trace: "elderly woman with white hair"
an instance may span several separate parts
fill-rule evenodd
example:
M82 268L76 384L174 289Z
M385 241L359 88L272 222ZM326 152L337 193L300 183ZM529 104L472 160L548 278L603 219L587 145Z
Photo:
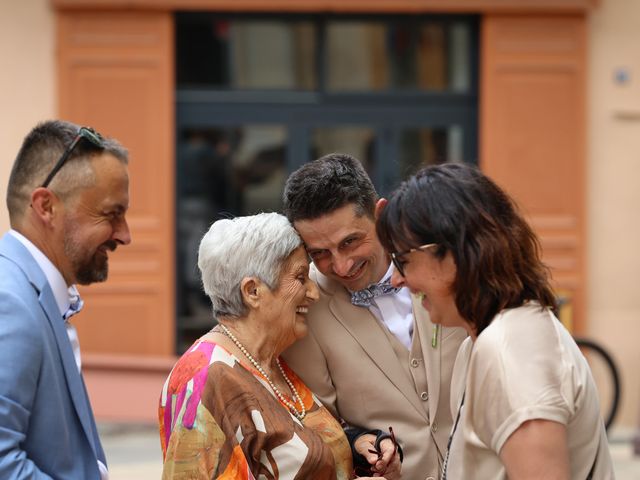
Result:
M164 460L163 478L250 479L349 479L352 473L351 449L340 425L280 357L281 352L308 332L305 317L307 310L318 298L318 288L308 277L308 259L300 238L284 216L274 213L215 221L200 243L198 263L205 292L211 299L216 326L197 341L177 362L164 385L159 408L160 434Z

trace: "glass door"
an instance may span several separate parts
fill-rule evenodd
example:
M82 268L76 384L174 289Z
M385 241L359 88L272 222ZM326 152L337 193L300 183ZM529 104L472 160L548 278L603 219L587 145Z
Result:
M178 354L214 325L208 300L202 292L196 260L199 240L212 222L221 217L280 210L283 186L289 174L304 163L331 152L347 152L361 161L382 196L388 194L401 180L426 164L456 161L477 162L477 18L471 17L417 16L293 16L259 15L228 16L204 12L176 14L177 144L176 148L177 216L177 350Z

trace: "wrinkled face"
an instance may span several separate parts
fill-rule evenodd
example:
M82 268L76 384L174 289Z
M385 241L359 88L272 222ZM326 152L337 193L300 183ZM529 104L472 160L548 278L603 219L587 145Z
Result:
M262 313L267 315L270 319L270 328L274 328L283 349L290 345L307 334L306 316L309 308L319 297L318 287L309 277L309 264L305 249L301 245L290 255L283 265L280 277L280 282L277 288L268 294L269 298L265 309Z
M429 312L432 323L450 327L454 326L463 327L468 326L459 313L455 301L455 295L453 291L453 284L455 280L457 269L452 255L449 250L442 259L438 258L435 254L435 249L432 248L410 252L397 259L401 264L404 271L403 277L395 267L391 282L395 286L406 286L415 294L421 297L423 307Z
M322 274L337 281L350 291L360 290L371 284L380 281L388 269L389 265L389 258L377 238L374 221L366 216L356 216L355 205L349 204L316 219L295 221L294 225L304 242L308 253L315 265Z
M129 229L125 216L129 204L127 167L110 154L104 153L95 157L92 161L96 178L96 184L81 191L68 201L68 205L65 206L63 243L66 260L63 274L68 283L77 283L85 285L106 280L108 273L108 253L115 250L117 246L129 244L131 240Z

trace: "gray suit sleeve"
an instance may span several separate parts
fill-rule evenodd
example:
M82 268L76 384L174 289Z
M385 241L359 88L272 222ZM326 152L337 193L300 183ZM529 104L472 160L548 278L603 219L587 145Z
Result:
M42 338L39 323L34 314L16 294L0 290L0 478L15 480L21 479L52 480L49 476L40 471L22 446L26 440L35 393L38 387L42 357ZM58 432L48 432L53 436Z

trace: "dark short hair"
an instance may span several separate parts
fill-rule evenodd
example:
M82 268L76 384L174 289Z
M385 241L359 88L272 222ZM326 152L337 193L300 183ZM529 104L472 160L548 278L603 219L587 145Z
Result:
M290 175L286 182L283 195L283 209L285 214L292 223L298 220L315 219L352 203L356 208L356 215L361 216L365 215L373 219L377 194L373 185L362 165L357 159L347 154L337 153L332 153L304 165Z
M7 191L7 207L12 220L18 218L24 211L29 202L29 197L32 191L44 182L46 177L60 157L73 141L78 133L80 127L70 122L59 120L51 120L40 123L30 131L25 138L11 170ZM128 162L128 152L116 139L104 138L102 148L88 141L80 141L77 145L61 170L52 180L50 188L63 197L74 191L79 185L82 169L78 169L79 162L88 161L93 155L104 152L111 154L125 164Z
M531 228L518 211L514 201L490 179L474 167L462 164L443 164L424 168L402 184L390 197L378 220L377 233L383 246L390 251L401 251L428 243L438 244L435 254L441 258L450 250L456 265L457 271L453 286L456 305L461 316L475 327L477 334L481 333L501 310L520 306L528 300L538 301L543 307L555 308L556 300L549 282L549 269L541 262L539 241Z

